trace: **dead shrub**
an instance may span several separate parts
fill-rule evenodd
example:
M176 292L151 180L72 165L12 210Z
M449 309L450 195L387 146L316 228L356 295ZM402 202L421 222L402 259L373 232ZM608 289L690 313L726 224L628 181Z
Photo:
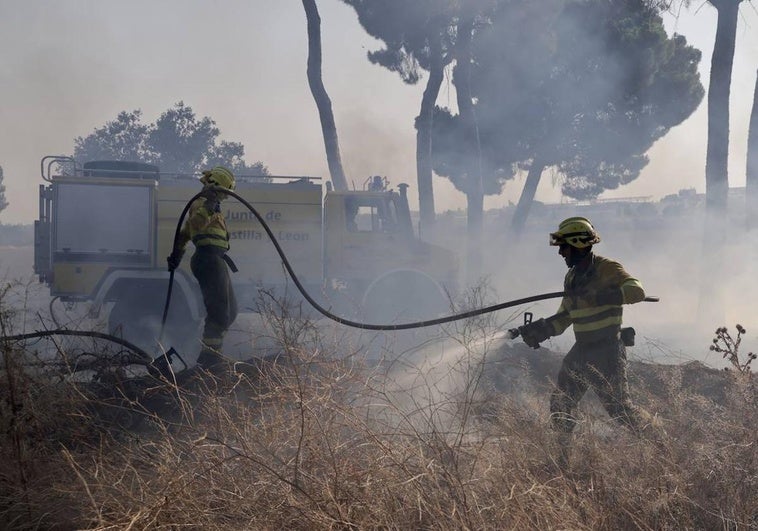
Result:
M157 384L136 396L123 392L119 401L90 394L92 383L52 378L27 361L35 354L3 344L4 369L0 376L0 454L7 466L0 471L0 523L4 528L117 529L330 529L334 528L517 529L751 529L758 516L755 387L735 378L737 371L719 372L724 394L709 396L694 388L689 367L657 368L654 381L638 366L635 399L662 419L662 431L637 437L610 421L592 400L582 405L567 470L558 468L556 437L548 428L547 389L558 356L494 342L501 328L497 322L469 321L443 331L457 344L434 344L404 357L365 364L361 345L340 334L325 338L319 325L270 297L266 317L270 357L236 365L236 372L218 379L198 375L181 379L181 385ZM101 412L102 404L118 408L141 420L125 422Z

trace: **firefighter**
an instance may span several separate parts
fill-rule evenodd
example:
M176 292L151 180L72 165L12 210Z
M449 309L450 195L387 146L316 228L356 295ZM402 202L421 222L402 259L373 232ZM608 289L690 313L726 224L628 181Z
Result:
M181 262L187 242L191 240L196 248L191 260L191 270L200 286L206 311L202 341L202 348L196 363L202 368L214 372L224 368L221 352L224 335L237 316L237 304L227 267L235 273L236 267L226 253L229 249L229 237L224 216L221 211L220 204L228 195L212 189L216 186L234 191L235 181L233 173L225 167L217 166L209 170L203 171L200 181L204 186L202 196L198 197L190 206L187 219L179 235L171 254L167 259L169 271L174 271Z
M564 280L565 295L556 314L522 326L519 330L524 342L534 348L550 337L562 334L569 326L573 325L576 342L564 358L557 379L557 387L550 396L551 425L559 434L563 452L562 459L565 463L565 448L576 423L575 413L579 402L589 387L593 388L610 416L636 433L641 429L641 412L630 400L627 380L625 343L633 343L625 337L627 329L622 333L622 305L640 302L645 298L645 293L639 281L628 274L619 262L593 254L593 245L600 242L600 237L589 220L582 217L572 217L561 222L557 231L550 234L550 245L556 246L569 269Z

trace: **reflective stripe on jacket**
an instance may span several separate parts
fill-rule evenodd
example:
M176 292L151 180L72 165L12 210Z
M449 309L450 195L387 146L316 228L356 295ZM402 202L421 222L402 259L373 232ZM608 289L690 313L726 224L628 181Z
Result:
M554 335L560 335L572 324L577 342L590 343L609 338L619 333L621 327L623 310L621 305L594 305L592 294L616 288L621 289L624 304L630 304L642 301L645 297L645 292L640 282L628 274L619 262L592 254L590 266L580 274L573 266L567 273L564 282L564 290L568 293L590 294L587 300L577 296L568 295L564 297L556 314L546 320L553 326Z
M194 201L190 207L187 218L180 234L179 244L182 249L190 239L196 247L211 246L219 247L225 250L229 250L229 237L223 213L210 210L208 206L208 202L205 198L201 197Z

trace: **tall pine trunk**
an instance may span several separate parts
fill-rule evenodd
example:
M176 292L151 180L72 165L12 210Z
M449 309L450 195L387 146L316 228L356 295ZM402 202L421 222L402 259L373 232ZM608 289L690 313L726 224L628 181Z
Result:
M712 5L717 9L718 15L717 30L712 57L708 97L708 135L706 161L706 205L709 213L722 218L727 208L728 183L729 111L731 80L734 56L739 4L741 0L710 0Z
M0 212L8 206L8 203L5 196L5 187L3 183L4 176L2 166L0 166Z
M701 282L698 317L701 324L713 327L722 325L725 313L725 303L722 286L718 280L722 275L723 266L724 236L727 232L729 127L730 119L729 111L731 80L733 66L739 5L742 0L708 0L717 10L718 15L717 28L712 57L708 96L708 132L706 162L706 205Z
M335 189L343 191L348 189L348 184L342 166L337 131L330 99L323 85L321 68L322 62L322 57L320 27L321 21L315 0L301 0L307 17L308 47L307 76L310 88L318 109L324 141L330 175Z
M541 158L535 157L528 172L525 184L516 207L511 223L511 228L515 234L520 234L523 230L539 184L545 165Z
M747 153L746 176L746 207L747 225L748 229L755 229L758 225L758 217L755 213L758 205L758 71L757 73L751 116L749 123Z
M423 94L420 111L416 121L417 136L416 141L417 179L418 186L420 219L422 228L428 228L434 225L435 219L435 209L433 187L432 148L432 134L434 109L443 78L444 71L440 35L430 35L430 68L428 81Z
M476 162L467 169L467 182L466 186L467 204L467 279L471 284L478 281L482 272L482 255L481 242L483 226L483 205L484 189L482 180L481 153L477 123L470 84L472 52L471 48L473 35L473 13L468 13L459 20L457 33L456 54L457 63L455 68L454 77L459 112L467 137L474 140L473 148L475 152L466 159Z

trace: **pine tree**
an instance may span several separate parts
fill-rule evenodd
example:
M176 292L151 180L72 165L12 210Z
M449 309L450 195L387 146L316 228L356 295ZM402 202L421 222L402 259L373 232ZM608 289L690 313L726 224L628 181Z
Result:
M3 170L1 165L0 168L0 212L8 206L8 203L5 197L5 187L3 183Z

